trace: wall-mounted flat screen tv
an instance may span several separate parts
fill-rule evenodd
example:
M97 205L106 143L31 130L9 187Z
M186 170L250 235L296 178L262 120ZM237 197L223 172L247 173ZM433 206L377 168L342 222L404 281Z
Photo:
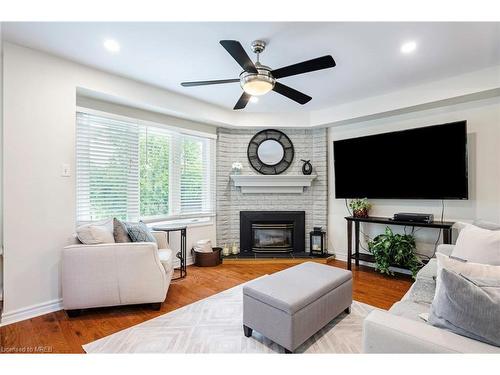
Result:
M468 199L467 136L466 121L456 122L407 130L335 141L333 145L335 180L335 198L410 199Z

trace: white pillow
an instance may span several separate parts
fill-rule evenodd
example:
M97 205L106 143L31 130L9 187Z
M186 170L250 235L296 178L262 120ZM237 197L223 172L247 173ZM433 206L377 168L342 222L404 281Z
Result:
M78 238L83 244L90 245L106 243L115 243L113 232L113 219L108 219L103 221L92 223L80 226L76 229L76 233Z
M212 246L210 240L198 240L194 248L197 252L209 253L213 252Z
M454 259L446 255L440 253L436 253L437 261L436 294L437 296L439 287L440 289L441 277L441 272L443 268L465 276L477 279L491 279L500 280L500 266L475 263L464 261Z
M494 231L483 229L473 225L466 225L460 232L451 255L454 257L466 260L470 262L494 265L500 265L500 231Z

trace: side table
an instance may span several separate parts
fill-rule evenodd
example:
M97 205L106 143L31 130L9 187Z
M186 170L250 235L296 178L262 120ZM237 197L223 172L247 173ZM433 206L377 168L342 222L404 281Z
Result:
M152 227L153 231L162 231L167 233L167 239L170 245L170 232L180 232L180 251L177 252L176 256L180 261L180 275L177 277L171 279L174 280L178 280L186 277L187 273L186 260L186 237L187 227L183 226L161 225L163 226Z

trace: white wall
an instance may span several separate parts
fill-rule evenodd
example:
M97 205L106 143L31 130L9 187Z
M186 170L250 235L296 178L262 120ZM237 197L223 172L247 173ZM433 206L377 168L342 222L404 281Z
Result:
M4 300L3 299L3 255L1 255L3 251L3 165L2 167L3 161L2 154L0 151L0 296L0 301ZM3 49L2 28L2 24L0 21L0 149L3 149ZM0 314L2 310L2 302L0 302ZM1 315L0 320L1 322Z
M333 151L333 141L336 140L368 135L462 120L467 120L468 132L469 174L469 201L445 201L445 220L458 221L470 221L477 218L500 223L500 97L488 99L439 108L376 120L329 128L329 150ZM348 215L343 199L335 199L334 185L333 152L329 152L329 245L340 259L345 259L347 250L346 225L344 217ZM413 200L373 200L374 207L370 213L374 216L391 216L396 212L417 212L432 213L439 218L441 211L441 201ZM422 229L416 234L418 250L425 254L432 254L438 231ZM385 226L363 224L363 231L371 237L381 232Z
M4 43L4 174L6 183L4 187L4 280L5 300L4 321L15 321L17 317L27 317L59 308L60 296L60 254L63 247L71 242L75 227L75 181L74 172L70 178L60 177L61 163L68 163L75 171L75 117L77 88L83 87L94 92L102 92L143 104L157 105L161 102L168 104L169 94L157 88L106 73L27 48ZM203 237L209 235L215 237L215 226L193 228L190 238Z

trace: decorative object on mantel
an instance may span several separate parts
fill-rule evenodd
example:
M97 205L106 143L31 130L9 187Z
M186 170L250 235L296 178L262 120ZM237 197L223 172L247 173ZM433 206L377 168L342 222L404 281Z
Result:
M306 160L302 159L300 160L305 163L303 164L302 169L302 173L305 175L311 175L312 173L313 168L310 162L310 160Z
M312 182L317 176L315 175L293 175L287 174L285 175L231 175L230 178L234 181L234 185L241 188L241 192L245 194L248 193L287 193L302 194L305 187L310 187Z
M353 199L349 204L349 206L352 210L352 216L360 218L364 218L368 217L369 211L372 207L371 203L368 202L367 198L362 198L364 199Z
M236 175L240 175L243 167L241 162L234 162L232 165L232 171L231 173Z
M250 165L258 172L265 175L277 175L282 173L288 169L292 162L294 157L294 149L293 144L286 134L280 131L272 129L268 129L259 132L253 137L249 143L247 150L247 154Z
M310 234L310 254L313 256L323 256L327 250L326 247L326 232L320 227L314 227Z

